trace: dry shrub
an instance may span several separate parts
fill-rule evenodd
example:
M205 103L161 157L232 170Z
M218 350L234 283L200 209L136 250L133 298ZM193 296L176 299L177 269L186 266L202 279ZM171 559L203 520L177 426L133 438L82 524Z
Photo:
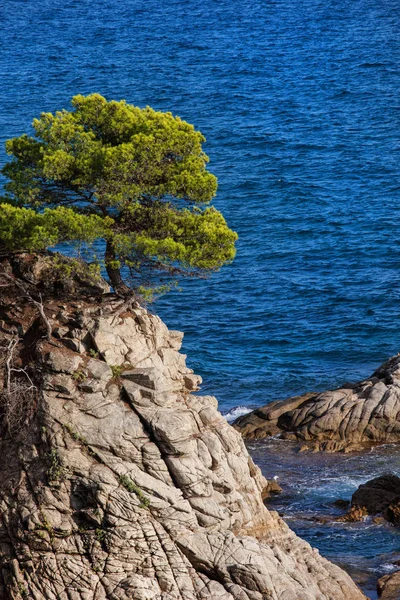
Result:
M26 433L30 422L34 414L37 403L37 388L26 374L19 374L19 377L13 377L8 388L4 388L0 394L0 412L3 429L13 436L23 437Z

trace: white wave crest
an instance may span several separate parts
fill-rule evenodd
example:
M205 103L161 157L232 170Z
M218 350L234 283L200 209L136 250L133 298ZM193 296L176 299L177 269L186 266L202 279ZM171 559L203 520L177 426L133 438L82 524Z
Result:
M235 407L228 412L224 414L223 415L228 422L229 423L233 422L235 420L239 417L249 413L252 409L246 406L245 406L240 405Z

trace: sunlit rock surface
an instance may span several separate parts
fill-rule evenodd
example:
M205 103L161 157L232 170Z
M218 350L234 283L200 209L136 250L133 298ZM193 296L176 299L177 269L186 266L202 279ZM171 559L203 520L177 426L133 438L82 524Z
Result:
M116 301L66 302L48 298L43 306L53 334L48 341L34 305L14 291L1 299L2 399L3 429L0 460L1 519L0 532L0 598L15 600L173 600L177 599L262 600L360 600L364 597L346 573L322 557L288 528L278 515L265 507L262 498L269 485L251 459L239 434L220 416L215 398L193 395L201 380L185 365L185 356L179 353L182 333L168 330L159 318L139 307L119 314ZM17 383L24 392L18 405L18 418L8 402Z

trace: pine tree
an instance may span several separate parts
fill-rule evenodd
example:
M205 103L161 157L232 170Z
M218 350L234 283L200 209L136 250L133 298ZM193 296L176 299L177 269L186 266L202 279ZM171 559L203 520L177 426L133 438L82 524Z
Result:
M9 179L5 186L6 196L1 204L0 227L0 242L12 251L45 249L63 241L91 243L98 239L104 240L102 261L114 290L122 293L171 278L175 279L181 276L206 276L234 259L237 235L228 226L222 214L210 205L217 189L217 179L207 169L208 158L201 147L206 138L191 125L169 113L158 112L149 107L141 109L122 101L108 101L98 93L87 96L78 95L72 98L72 109L43 114L33 121L34 136L25 135L6 141L6 151L12 158L1 171Z

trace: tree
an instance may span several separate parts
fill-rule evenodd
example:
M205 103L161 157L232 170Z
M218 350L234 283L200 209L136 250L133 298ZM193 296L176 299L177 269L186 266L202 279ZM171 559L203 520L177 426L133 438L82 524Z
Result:
M105 240L102 260L112 285L117 292L127 293L127 282L136 289L143 284L187 275L206 276L234 258L237 234L229 228L222 214L209 205L217 190L217 180L207 169L208 157L201 148L205 138L191 125L169 113L158 112L148 107L141 109L122 101L108 101L98 93L87 96L78 95L72 98L73 109L43 114L33 121L34 136L25 135L6 141L6 151L12 158L1 171L7 178L0 219L0 241L13 251L43 249L64 241L90 243L99 238Z

